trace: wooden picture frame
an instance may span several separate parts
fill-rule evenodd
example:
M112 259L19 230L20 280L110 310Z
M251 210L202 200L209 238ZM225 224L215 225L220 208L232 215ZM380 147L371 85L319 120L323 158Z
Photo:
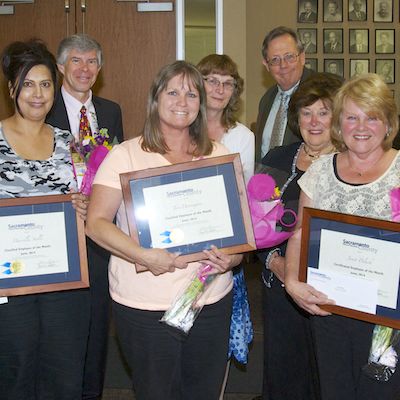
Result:
M304 282L310 283L318 290L324 291L328 296L336 301L337 305L324 305L319 307L330 312L352 318L400 329L400 306L399 267L396 261L396 254L382 254L383 249L400 249L400 224L393 222L315 209L305 207L303 213L299 279ZM382 256L388 261L382 264Z
M0 244L0 254L4 255L0 263L0 296L12 296L84 288L89 287L88 267L86 249L86 240L83 221L77 214L72 205L72 195L46 195L20 198L6 199L0 199L0 214L2 237Z
M239 153L224 156L204 159L167 166L121 174L120 176L130 235L141 246L147 248L163 248L171 252L179 252L185 261L190 262L204 259L203 250L215 245L227 254L241 253L257 249L256 248ZM136 265L137 272L143 271L145 267Z

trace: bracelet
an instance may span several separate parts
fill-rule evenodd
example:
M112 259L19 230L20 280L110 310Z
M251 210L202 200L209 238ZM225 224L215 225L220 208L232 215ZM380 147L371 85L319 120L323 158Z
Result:
M278 256L281 256L281 252L280 248L276 248L272 250L268 253L268 254L265 261L265 266L268 271L270 269L269 264L271 260L273 255L276 253L278 253Z

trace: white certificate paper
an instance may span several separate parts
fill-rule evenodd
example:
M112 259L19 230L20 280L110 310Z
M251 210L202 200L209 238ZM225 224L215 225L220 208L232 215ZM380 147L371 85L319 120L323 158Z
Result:
M0 235L1 239L0 256L0 279L32 276L68 272L68 262L66 236L64 216L64 212L52 212L24 215L4 216L0 217Z
M145 206L145 210L139 210L136 215L136 219L145 216L148 220L153 248L167 248L214 240L233 236L233 230L225 187L224 179L222 175L208 177L146 188L143 191Z
M308 268L307 282L315 288L328 296L328 298L335 300L336 305L372 314L376 314L378 287L378 283L375 281L371 281L364 279L355 278L350 276L345 276L332 271L326 271L324 272L316 268Z
M395 309L397 308L397 301L400 267L399 255L400 253L400 244L392 242L355 235L322 229L321 234L319 261L319 266L318 270L322 273L328 275L336 273L343 277L347 277L352 278L342 285L348 292L352 291L361 298L366 294L362 288L368 288L369 282L376 283L376 289L370 287L370 291L367 295L375 299L375 294L374 290L376 290L377 305ZM353 308L354 304L340 304L346 307ZM337 298L332 297L334 301ZM362 299L363 302L368 300Z

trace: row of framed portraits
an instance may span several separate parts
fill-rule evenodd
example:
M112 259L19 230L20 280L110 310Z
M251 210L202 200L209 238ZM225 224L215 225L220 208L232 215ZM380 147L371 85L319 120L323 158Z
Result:
M395 59L375 59L375 67L374 71L371 71L369 59L349 59L349 78L369 72L374 72L381 76L384 81L388 84L395 84ZM344 77L344 59L330 59L323 59L323 72L329 72ZM317 71L322 71L318 66L318 58L306 58L305 67Z
M366 54L370 53L370 38L369 29L360 29L349 29L348 46L348 52L351 54ZM343 29L323 29L323 52L329 54L339 54L345 51ZM395 54L395 29L375 29L374 48L376 54ZM298 28L298 34L300 39L303 44L305 53L308 54L314 54L318 52L318 37L316 28Z
M393 22L393 0L373 0L372 11L368 11L368 4L367 0L323 0L322 21L327 23L334 22L343 22L343 15L347 13L347 21L366 21L371 20L374 22ZM298 4L297 21L300 23L317 23L319 18L318 7L318 0L298 0ZM347 10L343 10L345 6Z

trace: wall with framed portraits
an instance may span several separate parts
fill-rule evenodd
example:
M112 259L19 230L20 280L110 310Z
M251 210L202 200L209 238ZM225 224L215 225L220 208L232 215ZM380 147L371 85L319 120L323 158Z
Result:
M309 43L306 50L306 66L319 71L330 69L339 71L346 80L351 76L350 60L370 60L368 70L372 72L376 71L376 60L394 59L394 83L387 84L395 93L396 102L400 107L400 89L396 85L400 72L400 60L394 55L400 53L400 0L390 0L388 6L379 6L378 2L383 0L334 0L337 4L331 4L330 0L302 0L274 2L270 0L230 0L224 2L224 52L232 56L235 61L242 56L241 73L245 80L245 91L242 96L246 111L246 121L249 126L256 121L260 99L268 88L276 83L262 63L261 46L266 34L275 27L283 25L298 31L300 38L304 44ZM325 36L332 30L339 31L342 41L342 53L324 52ZM356 43L357 32L362 41L367 41L368 51L353 48L354 52L350 52L350 46ZM390 17L383 17L378 14L380 8L384 13L388 9ZM242 23L245 14L246 25ZM335 61L329 68L329 61Z
M347 79L361 73L374 72L382 76L393 92L397 101L400 94L395 85L399 71L400 63L395 57L399 40L400 30L396 29L400 21L400 1L396 0L298 0L296 13L297 29L300 38L306 49L306 67L319 71L335 73Z

